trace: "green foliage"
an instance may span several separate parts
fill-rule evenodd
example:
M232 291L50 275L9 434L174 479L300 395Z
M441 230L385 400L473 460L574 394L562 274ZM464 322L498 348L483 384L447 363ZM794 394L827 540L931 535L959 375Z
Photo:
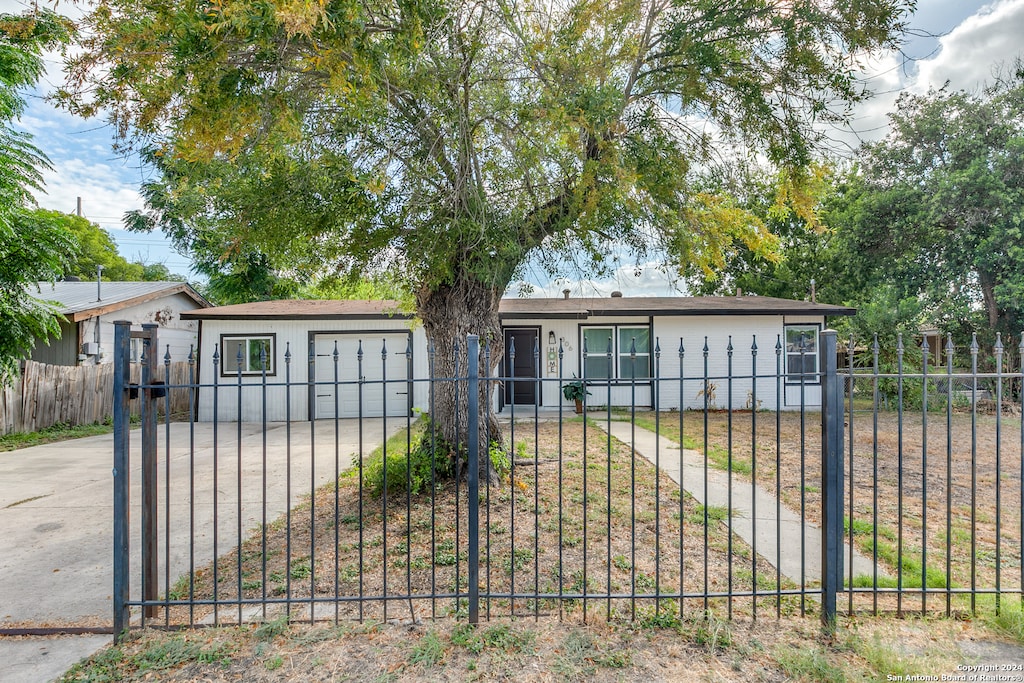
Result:
M45 8L23 15L0 14L0 385L7 383L18 372L18 360L30 352L37 340L59 335L60 330L54 307L31 296L40 292L35 287L39 281L52 281L61 276L74 248L73 236L68 232L35 219L29 210L33 202L31 193L42 186L41 170L50 168L46 156L31 143L31 136L10 127L25 107L21 89L33 86L43 72L42 53L67 41L70 36L70 22Z
M571 401L583 401L587 395L591 395L585 381L576 379L563 385L562 392L565 399Z
M108 110L120 134L138 133L161 176L145 189L148 207L135 224L142 229L162 228L177 242L213 265L250 259L249 248L273 259L273 271L361 274L396 272L418 297L469 280L499 294L536 250L544 267L596 269L614 241L641 257L663 246L683 270L716 268L736 246L766 252L772 241L760 221L726 197L693 189L687 170L711 158L708 124L784 168L794 197L802 193L817 122L842 120L847 114L832 103L863 99L850 56L893 44L911 3L891 0L836 5L828 13L801 2L783 13L770 3L750 2L710 6L699 3L529 3L513 7L493 2L291 4L275 13L243 0L225 0L210 8L190 4L100 0L83 19L82 51L69 59L70 79L61 97L67 108L87 116Z
M409 659L410 664L415 665L421 665L425 668L433 667L442 663L446 654L446 648L434 630L430 630L421 637L413 647Z
M429 430L417 425L410 436L405 430L400 430L387 441L386 447L378 447L364 460L363 471L364 486L373 496L381 496L386 490L389 495L409 492L415 495L430 491L431 481L440 481L452 476L452 462L440 448L431 445Z
M184 280L181 276L172 274L163 264L145 264L138 262L130 262L118 253L117 245L109 232L85 218L52 210L36 209L28 213L25 219L37 222L42 227L53 232L62 231L70 233L77 247L63 272L63 276L72 276L87 280L95 279L98 265L103 267L102 278L108 281L151 281Z
M922 95L903 94L891 116L891 132L885 139L863 148L858 176L849 183L850 208L844 215L852 249L866 255L875 277L893 283L901 297L919 297L932 322L959 336L958 345L971 341L962 331L984 327L1004 334L1018 334L1024 321L1024 242L1021 238L1021 217L1024 206L1024 188L1018 180L1024 172L1024 69L1019 62L1012 73L999 74L993 83L977 92L934 90ZM991 345L994 338L982 338L982 345Z

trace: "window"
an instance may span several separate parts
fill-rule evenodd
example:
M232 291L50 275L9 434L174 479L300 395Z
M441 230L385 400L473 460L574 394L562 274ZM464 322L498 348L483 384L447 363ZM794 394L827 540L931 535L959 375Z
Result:
M265 335L235 336L221 335L221 376L248 375L262 375L263 369L260 354L264 354L267 375L273 375L275 371L274 355L275 345L275 334Z
M584 327L582 332L586 350L583 366L583 376L588 379L647 379L651 377L650 346L650 329L646 326L608 326L604 327ZM608 355L609 348L611 352L611 364Z
M818 370L818 362L819 358L817 342L819 329L818 325L812 324L802 325L785 325L786 382L790 383L802 383L815 384L819 383Z

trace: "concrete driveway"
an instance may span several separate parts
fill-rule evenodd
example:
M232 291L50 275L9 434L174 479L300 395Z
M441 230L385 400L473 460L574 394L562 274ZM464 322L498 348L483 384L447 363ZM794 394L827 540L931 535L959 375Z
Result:
M110 626L112 619L112 436L107 434L0 454L0 629L63 626ZM215 541L220 556L237 546L240 518L243 538L263 521L263 492L266 488L266 521L271 521L352 463L360 448L357 420L295 423L258 424L221 423L216 426L206 423L160 425L158 441L160 592L189 570L191 545L197 568L212 562ZM110 636L33 639L0 638L0 682L52 680L73 663L110 640ZM131 598L140 600L140 430L131 432ZM362 428L362 452L367 453L382 442L385 427L380 420L366 420ZM389 435L406 423L394 417L386 422Z

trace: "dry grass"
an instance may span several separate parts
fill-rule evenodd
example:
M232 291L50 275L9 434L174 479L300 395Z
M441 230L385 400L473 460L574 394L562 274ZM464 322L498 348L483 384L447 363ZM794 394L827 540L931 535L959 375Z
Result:
M500 620L474 627L448 619L424 624L348 623L333 625L288 624L280 621L257 625L169 633L149 630L135 633L118 646L109 647L66 673L61 683L100 683L142 680L175 682L368 681L540 681L710 682L855 681L897 680L888 676L938 676L955 674L962 665L1016 666L1024 659L1024 650L975 623L950 620L846 619L834 638L824 638L816 619L790 618L731 622L695 617L668 625L591 623L571 625L556 619Z
M973 425L970 412L953 412L948 430L945 413L929 413L925 422L920 411L905 411L901 422L897 412L878 412L877 423L871 410L846 415L845 475L847 489L846 516L850 518L851 491L854 544L869 555L876 540L881 563L895 577L902 561L902 586L918 588L924 583L943 594L928 599L928 609L944 609L948 552L949 585L955 588L995 588L997 583L1004 592L1021 590L1021 478L1020 417L1004 416L998 420L993 414L978 414ZM820 522L820 414L815 412L757 413L736 411L707 413L707 443L711 461L721 464L727 460L731 435L733 471L738 478L755 474L760 485L773 493L778 488L784 503L816 524ZM663 434L678 439L682 419L682 435L688 446L703 451L705 441L704 414L700 412L662 413L658 420ZM970 597L951 595L952 610L969 608ZM898 607L921 608L920 596L903 599ZM873 599L862 595L855 607L874 607ZM654 427L653 414L641 417L643 426ZM850 443L851 423L853 437L851 470ZM880 586L896 585L883 579ZM927 547L923 564L921 546ZM972 452L972 432L977 435Z
M481 518L484 540L480 579L483 623L477 629L465 624L466 556L466 488L439 482L433 495L392 495L385 501L360 491L358 479L350 474L247 540L241 549L218 562L196 572L197 599L274 599L263 624L179 632L138 631L69 672L62 681L389 681L681 681L886 680L888 675L954 675L959 664L1013 664L1024 660L1024 649L1001 639L982 624L967 621L842 619L834 639L823 636L811 601L808 618L797 617L798 597L758 598L758 619L751 619L754 603L750 597L704 600L703 593L735 589L772 591L774 572L762 559L756 566L746 544L730 536L718 510L704 511L641 457L582 421L513 425L518 465L509 479L482 493ZM801 445L800 415L783 415L776 438L774 416L757 415L757 480L770 490L778 483L788 505L805 504L808 518L815 519L820 496L799 465L818 462L813 419ZM863 515L876 481L859 432L854 445L855 519ZM753 414L732 416L733 459L750 461ZM914 509L913 464L913 422L904 437L904 510ZM710 414L707 433L713 462L727 446L728 415ZM887 504L893 494L891 446L879 449L877 491ZM683 434L703 444L703 416L685 414ZM944 481L945 470L928 467L929 498ZM333 597L388 596L363 605ZM186 607L172 607L170 622L187 621ZM883 503L878 527L891 523L892 507ZM1022 640L1020 623L995 625ZM221 620L237 619L236 607L220 607ZM309 601L318 600L313 623L305 623ZM994 461L978 457L978 472L994 469ZM664 430L681 417L676 414L660 416ZM994 504L978 498L980 515ZM912 538L910 520L904 518L905 540ZM174 592L187 591L187 576ZM687 595L680 615L679 590Z
M643 618L647 615L702 613L707 609L745 613L754 611L753 597L704 599L703 595L755 589L765 592L775 590L775 571L762 559L756 565L745 543L729 534L718 511L710 510L706 527L704 510L687 496L680 502L679 486L616 440L609 449L605 434L577 420L563 425L542 422L536 430L516 425L511 432L519 464L502 484L483 487L481 494L481 611L484 617L557 616L568 622ZM318 491L313 504L304 503L244 542L240 552L229 553L218 563L195 571L195 599L220 601L245 600L275 603L260 618L270 618L287 608L294 619L310 619L309 601L315 602L314 619L415 621L465 614L468 584L467 489L449 480L436 482L433 494L374 496L361 488L354 471ZM758 610L792 612L793 598L761 597ZM238 621L238 606L217 608L217 622ZM189 618L186 606L171 607L170 623L186 623ZM188 577L182 577L170 598L188 598ZM210 620L209 612L198 609L194 618ZM401 434L392 443L405 444Z

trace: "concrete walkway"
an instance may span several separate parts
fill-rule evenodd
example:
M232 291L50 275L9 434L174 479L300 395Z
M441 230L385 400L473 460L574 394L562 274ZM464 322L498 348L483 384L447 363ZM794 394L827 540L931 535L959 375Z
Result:
M798 513L779 503L774 496L759 486L753 487L750 482L734 475L731 486L732 531L754 548L758 554L780 570L782 575L797 584L807 584L819 581L821 576L821 530L809 522L802 523ZM698 502L710 507L729 507L730 482L727 472L710 467L705 470L702 453L684 448L680 473L680 446L672 440L624 421L601 422L595 420L594 424L628 446L632 445L635 451L653 464L657 461L663 471ZM871 560L854 550L852 557L854 576L872 576L874 566ZM849 577L850 547L844 543L844 577ZM707 496L705 500L705 471L707 479ZM879 578L887 575L879 568Z
M112 434L0 453L0 628L59 626L110 626L112 619ZM264 434L262 424L219 424L215 440L212 423L196 423L192 435L188 423L171 423L169 433L161 425L158 441L160 592L189 570L190 543L194 548L196 567L212 563L214 537L219 556L237 547L240 519L243 538L262 523L264 484L268 522L299 502L313 489L333 479L336 469L348 468L358 450L358 428L354 421L340 420L336 441L334 421L292 423L271 423ZM111 640L110 636L88 637L0 638L0 682L12 683L50 681L82 657ZM131 432L131 598L140 599L139 519L140 432ZM384 439L380 422L367 420L363 427L363 453L369 452ZM388 420L389 434L404 425L404 420ZM165 514L169 510L171 523L165 527Z

